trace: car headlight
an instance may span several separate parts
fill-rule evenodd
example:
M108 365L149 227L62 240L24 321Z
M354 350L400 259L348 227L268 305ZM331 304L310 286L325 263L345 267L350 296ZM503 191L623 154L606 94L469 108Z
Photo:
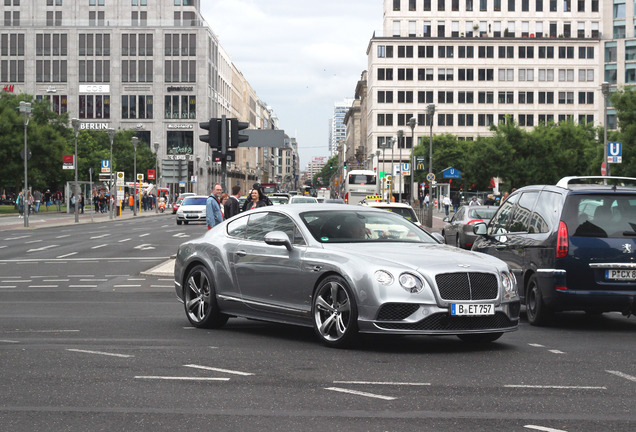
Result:
M376 281L383 285L387 286L392 284L394 279L392 275L388 272L383 270L377 270L374 275L376 280Z
M413 274L407 273L402 273L399 278L399 282L402 288L411 293L417 293L421 291L424 285L421 279Z
M514 278L511 274L506 272L502 272L500 276L501 276L501 280L504 291L504 299L510 299L518 296L516 280Z

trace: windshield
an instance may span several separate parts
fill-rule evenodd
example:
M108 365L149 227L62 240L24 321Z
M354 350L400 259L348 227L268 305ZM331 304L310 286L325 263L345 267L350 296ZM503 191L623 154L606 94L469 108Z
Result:
M397 215L387 212L359 211L331 211L314 211L302 213L301 218L316 240L322 243L384 242L437 243L434 239L424 231L412 223Z
M633 194L625 195L610 194L606 195L597 194L583 195L573 194L568 197L563 218L568 228L569 235L583 237L624 238L636 236L636 198Z
M183 202L182 204L183 206L194 205L201 205L205 206L206 204L207 198L203 197L186 197Z
M348 179L348 184L353 185L376 185L376 176L372 175L356 174L349 174Z
M294 197L291 199L291 203L295 204L310 203L317 203L317 201L315 198L311 197Z

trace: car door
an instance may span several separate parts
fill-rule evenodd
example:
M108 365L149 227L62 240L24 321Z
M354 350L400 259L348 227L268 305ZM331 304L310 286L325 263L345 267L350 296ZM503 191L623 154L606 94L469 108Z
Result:
M457 237L461 229L466 211L466 207L463 206L455 213L449 222L449 224L445 230L445 239L447 244L455 245Z
M528 190L520 194L511 220L509 226L509 233L505 237L506 242L501 242L499 249L499 258L506 262L517 280L518 286L523 287L523 275L525 270L526 260L526 255L530 249L536 248L539 242L536 236L530 235L531 232L536 233L538 221L534 217L534 209L541 190Z
M290 217L281 213L270 211L254 213L249 216L245 239L238 246L235 254L234 269L243 301L251 308L277 314L306 314L311 308L311 284L307 282L310 274L302 269L307 245L296 225ZM265 244L265 235L273 231L284 231L293 243L292 251L285 247Z
M500 258L501 252L506 246L508 239L507 237L509 224L512 218L518 196L517 194L511 194L500 207L488 224L487 234L477 238L473 245L472 250L485 253Z

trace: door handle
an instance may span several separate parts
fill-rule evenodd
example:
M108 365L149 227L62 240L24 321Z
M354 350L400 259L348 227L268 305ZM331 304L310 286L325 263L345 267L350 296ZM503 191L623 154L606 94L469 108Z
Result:
M241 257L245 257L247 254L247 252L242 250L241 251L237 251L236 254L237 256Z

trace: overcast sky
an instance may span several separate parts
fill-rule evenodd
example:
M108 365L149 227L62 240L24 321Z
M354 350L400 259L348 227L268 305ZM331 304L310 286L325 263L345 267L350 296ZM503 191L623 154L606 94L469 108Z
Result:
M383 0L206 0L201 2L201 14L219 38L221 44L262 101L272 107L279 119L279 127L298 140L301 170L316 156L328 156L329 124L335 102L354 97L355 87L363 72L368 66L366 51L373 32L382 35Z

